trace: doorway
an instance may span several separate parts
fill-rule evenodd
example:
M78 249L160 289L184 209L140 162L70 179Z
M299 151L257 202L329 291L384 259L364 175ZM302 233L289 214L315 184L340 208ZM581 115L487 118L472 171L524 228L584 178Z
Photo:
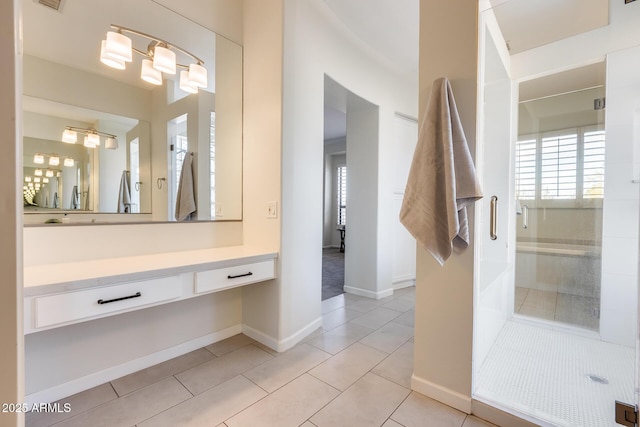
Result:
M322 301L344 293L345 267L345 255L347 184L347 148L346 137L347 131L346 90L330 80L325 86L324 125L324 159L323 180L324 184L323 213L322 283Z

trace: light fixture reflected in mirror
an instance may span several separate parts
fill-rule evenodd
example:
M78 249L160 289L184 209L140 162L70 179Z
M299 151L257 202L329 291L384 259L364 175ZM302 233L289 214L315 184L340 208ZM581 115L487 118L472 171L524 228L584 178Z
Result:
M145 59L142 61L141 72L141 78L146 81L152 84L157 85L162 85L162 73L153 67L153 62L149 59Z
M36 177L44 175L43 174L43 173L42 169L35 169L34 174Z
M83 140L83 146L90 148L94 148L100 144L100 136L104 137L108 140L116 140L115 144L111 143L105 148L112 149L118 149L117 136L115 135L88 128L82 128L67 126L64 131L62 137L62 142L75 143L77 140L77 132L86 134Z
M113 138L107 138L105 141L105 148L110 149L118 149L118 143L117 139Z
M30 183L28 182L32 182L32 177L28 176L25 177L25 182Z
M54 154L49 159L49 165L52 166L58 166L60 163L60 157Z
M41 178L39 177L35 177L34 179L34 183L39 183L41 182Z
M54 174L53 171L54 170L48 169L45 174L46 177L53 177Z
M65 158L63 163L65 167L73 167L75 164L75 162L73 158Z
M196 93L198 92L198 88L193 82L189 81L188 75L188 71L184 70L180 72L180 76L179 85L180 89L188 93Z
M42 179L42 182L45 183L49 183L49 179L50 178L46 177Z
M68 143L76 143L77 141L77 132L74 131L69 128L67 128L63 131L62 140L63 142Z
M126 62L132 61L132 53L134 52L144 57L141 67L141 78L146 81L155 85L162 85L162 73L171 74L176 74L177 68L182 68L186 73L183 79L181 71L180 87L190 93L196 93L199 88L207 88L207 71L202 60L190 52L164 40L139 31L112 24L110 28L116 31L107 31L106 39L102 41L100 54L101 62L110 67L121 70L126 69ZM146 51L135 49L131 39L123 34L123 32L138 36L149 41ZM177 62L176 50L196 61L186 66Z
M35 154L34 157L33 162L36 164L44 164L44 156L40 154Z

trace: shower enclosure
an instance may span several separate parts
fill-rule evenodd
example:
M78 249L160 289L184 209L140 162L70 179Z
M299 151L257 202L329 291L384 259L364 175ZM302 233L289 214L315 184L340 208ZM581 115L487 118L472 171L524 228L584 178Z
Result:
M508 0L481 12L479 28L481 99L476 160L486 196L477 210L474 330L474 398L544 426L615 426L615 401L637 404L637 378L638 232L640 196L640 30L632 28L632 19L640 19L640 7L628 8L623 3L610 5L608 24L525 51L510 52L505 41L504 7L517 7L521 0Z

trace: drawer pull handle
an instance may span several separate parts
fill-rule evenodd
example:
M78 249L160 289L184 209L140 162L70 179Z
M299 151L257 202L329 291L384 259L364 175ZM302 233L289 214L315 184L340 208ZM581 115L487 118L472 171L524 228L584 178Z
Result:
M233 275L228 275L228 279L232 279L237 278L249 276L253 275L252 271L247 273L238 275L231 276Z
M96 302L99 304L105 304L120 301L134 298L141 297L141 292L137 292L136 294L118 298L107 300L100 299Z

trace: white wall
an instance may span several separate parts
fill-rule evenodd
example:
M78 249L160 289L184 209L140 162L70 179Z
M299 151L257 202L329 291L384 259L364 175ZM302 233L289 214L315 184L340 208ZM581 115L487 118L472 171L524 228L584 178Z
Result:
M18 55L20 46L18 37L19 33L20 0L0 2L0 26L1 30L0 43L0 73L3 77L0 81L0 123L0 137L4 142L3 146L4 156L3 166L0 170L0 233L3 237L0 241L0 269L3 273L3 284L0 288L0 338L3 343L3 349L0 353L0 402L24 402L24 356L22 300L22 215L21 211L22 199L22 133L21 100L22 88L21 65ZM0 412L0 423L4 426L20 426L24 424L24 414L13 412Z

